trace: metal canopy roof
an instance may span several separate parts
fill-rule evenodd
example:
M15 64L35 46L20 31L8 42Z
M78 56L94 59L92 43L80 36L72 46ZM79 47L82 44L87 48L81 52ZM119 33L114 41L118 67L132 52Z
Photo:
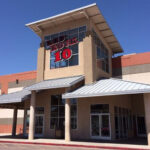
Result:
M38 83L37 83L25 88L27 90L31 90L29 91L36 90L41 90L48 89L61 88L70 87L75 84L83 80L84 78L84 76L73 76L75 77L70 77L55 79L48 80L42 81Z
M1 95L0 98L0 104L15 103L21 102L26 99L30 97L28 96L32 93L29 91L25 90L21 90L21 91L8 94L4 95Z
M66 99L69 98L78 98L87 97L104 96L120 95L129 94L147 93L149 93L150 91L150 85L139 83L134 82L126 81L119 79L109 78L111 79L102 79L92 84L86 85L74 91L69 93L63 94L62 98Z
M103 37L108 44L109 46L115 54L116 53L123 52L123 51L118 41L114 35L111 29L107 23L99 9L96 4L95 2L94 4L88 5L87 6L72 10L61 14L44 19L27 24L25 25L27 26L33 30L34 32L40 36L41 36L42 30L46 28L56 28L54 27L60 25L63 23L71 21L75 21L79 19L85 18L87 19L91 19L93 23L94 23L96 27L101 33Z

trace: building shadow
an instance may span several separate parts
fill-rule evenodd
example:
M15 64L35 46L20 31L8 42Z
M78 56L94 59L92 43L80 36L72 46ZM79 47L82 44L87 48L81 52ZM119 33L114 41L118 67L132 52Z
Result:
M122 65L121 56L117 57L112 58L112 77L117 78L123 79L122 78Z

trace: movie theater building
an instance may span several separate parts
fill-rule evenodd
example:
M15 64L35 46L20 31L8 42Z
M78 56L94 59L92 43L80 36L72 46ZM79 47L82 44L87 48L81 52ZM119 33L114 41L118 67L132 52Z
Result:
M150 143L150 117L149 119L150 111L150 85L148 84L127 81L117 78L112 78L112 55L123 52L122 48L105 20L96 4L93 4L48 18L27 24L26 26L33 30L41 39L40 46L38 50L37 65L37 72L36 83L21 90L22 91L0 96L0 108L14 108L13 125L12 135L16 134L17 109L24 109L24 136L28 136L29 140L36 138L34 137L57 138L64 138L66 141L75 140L103 139L107 140L131 138L139 136L147 136L149 145ZM135 129L135 124L137 125Z

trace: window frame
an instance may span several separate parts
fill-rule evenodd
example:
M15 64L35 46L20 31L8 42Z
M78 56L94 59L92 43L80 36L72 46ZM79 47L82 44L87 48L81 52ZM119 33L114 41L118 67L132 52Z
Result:
M63 33L67 32L68 36L77 34L78 40L80 43L86 35L87 29L87 25L80 25L82 26L78 26L71 29L61 31L61 32L54 33L49 35L46 35L44 38L45 44L47 40L48 41L51 40L51 36L56 35L61 35L61 33ZM50 54L50 64L49 68L52 69L58 69L66 67L70 67L79 65L79 43L77 43L78 47L78 52L73 54L72 53L72 57L70 59L66 60L67 61L67 65L63 66L61 66L61 62L62 62L64 61L65 63L65 60L61 60L60 62L57 62L57 64L53 61L56 59L51 57L51 51ZM78 62L77 64L73 65L70 66L69 64L69 60L74 56L78 56L77 60ZM71 30L76 30L74 29L78 29L77 33L70 34ZM84 33L84 36L81 41L79 38L79 35L82 33ZM52 67L51 62L52 60L54 64L53 65ZM46 47L46 43L45 45L45 49L49 49ZM85 28L85 32L83 29L81 28ZM70 45L69 48L71 47ZM57 66L58 63L58 68Z
M105 73L110 73L110 66L109 61L110 63L109 56L110 56L109 51L106 47L105 45L101 40L98 35L94 30L93 28L92 33L93 31L94 40L96 47L96 64L99 60L101 63L101 67L102 71L107 72ZM99 54L101 55L99 57L101 58L98 58L98 48L100 50ZM103 63L101 62L104 62L105 68L103 68ZM98 65L97 66L98 68Z
M57 125L59 125L59 119L62 118L63 118L65 122L65 102L63 106L63 104L60 105L58 100L58 105L52 105L52 100L51 98L50 109L50 130L54 130L55 128L54 126L52 129L51 122L52 119L57 119L58 123L57 121ZM76 105L76 117L74 115L72 118L71 114L71 110L70 113L70 119L75 118L76 118L76 124L76 128L72 128L70 123L71 130L77 130L78 128L78 99L76 99L76 104L72 104L69 106L73 106ZM58 107L58 113L57 117L53 117L51 116L52 114L52 106ZM62 106L64 107L64 117L60 117L59 114L59 107ZM58 96L56 95L51 95L51 97L54 96ZM62 98L61 100L63 100ZM71 102L71 99L70 100ZM64 126L65 128L65 125Z

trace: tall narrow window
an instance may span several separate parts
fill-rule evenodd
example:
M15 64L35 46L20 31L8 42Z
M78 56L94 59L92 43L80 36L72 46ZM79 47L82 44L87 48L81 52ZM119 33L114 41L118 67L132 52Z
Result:
M95 31L93 29L93 34L95 43L97 47L97 67L102 69L104 71L108 73L109 73L109 54L107 49L101 41Z

